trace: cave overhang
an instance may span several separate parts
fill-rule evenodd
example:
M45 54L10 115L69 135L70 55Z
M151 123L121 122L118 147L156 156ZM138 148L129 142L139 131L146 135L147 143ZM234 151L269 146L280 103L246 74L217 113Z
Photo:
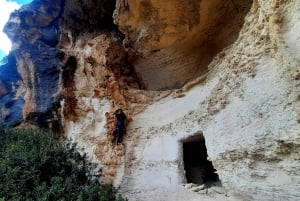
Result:
M177 0L167 1L145 0L141 1L129 0L125 3L121 0L117 0L116 9L114 12L114 22L118 25L120 30L126 37L124 41L125 47L134 49L139 55L134 64L136 70L147 89L152 90L161 90L179 88L192 79L204 75L209 71L208 66L214 57L225 48L237 40L240 31L244 23L244 18L249 11L253 1L231 0L201 0L185 1Z

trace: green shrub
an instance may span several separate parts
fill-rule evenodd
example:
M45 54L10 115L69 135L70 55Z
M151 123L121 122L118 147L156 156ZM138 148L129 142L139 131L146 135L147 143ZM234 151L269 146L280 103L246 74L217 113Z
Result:
M95 178L95 175L91 175L91 166L87 161L86 156L79 153L76 149L76 145L68 140L62 142L53 134L41 131L31 130L14 130L1 127L0 132L0 201L25 201L35 200L44 201L122 201L125 200L119 196L117 190L111 186L101 186Z

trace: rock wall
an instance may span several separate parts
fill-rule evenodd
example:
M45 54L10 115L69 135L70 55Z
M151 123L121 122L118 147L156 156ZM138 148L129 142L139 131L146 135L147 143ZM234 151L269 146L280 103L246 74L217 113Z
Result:
M24 91L22 87L22 82L21 82L19 73L17 72L16 59L11 52L7 57L6 63L1 66L0 71L1 82L0 83L0 96L1 118L2 121L12 125L18 125L23 120L22 109L24 105Z
M251 7L252 1L229 1L215 0L207 1L191 0L187 1L175 0L167 1L149 0L138 1L134 0L117 1L117 6L114 14L114 18L120 29L125 35L124 45L137 51L140 54L135 63L135 68L140 77L143 81L147 89L156 90L179 88L185 83L190 80L206 73L208 65L216 54L234 41L235 41L242 26L244 17Z
M12 92L16 94L13 98L14 103L4 106L8 112L2 114L4 122L17 125L25 121L43 127L47 127L52 118L52 112L53 104L56 102L54 94L58 91L58 85L61 66L59 61L63 53L56 47L59 37L59 33L58 20L61 14L63 1L56 1L54 4L49 1L35 1L35 3L28 6L24 6L19 10L12 13L9 20L5 26L4 31L13 42L12 50L10 53L9 60L8 65L1 69L4 71L17 71L15 76L18 76L13 80L7 78L5 73L2 73L1 80L6 80L10 85L14 85L7 96L11 96Z
M188 83L178 90L173 90L171 95L149 106L141 113L135 116L129 127L124 166L119 169L123 171L123 178L120 182L121 188L132 200L206 200L200 194L219 194L221 189L202 190L195 188L185 190L177 186L185 182L183 165L182 142L192 136L197 135L204 135L209 158L217 170L226 194L230 199L245 200L298 200L299 176L299 118L298 106L299 102L299 60L296 55L299 50L296 45L299 41L299 37L297 25L300 14L294 11L299 10L299 1L254 1L250 10L244 20L243 26L236 41L218 53L207 67L210 72ZM133 44L139 46L140 40L129 34L133 39ZM225 200L229 198L214 197L214 199ZM129 17L135 16L129 11Z
M150 0L136 1L132 0L100 1L37 1L13 13L5 29L14 42L13 49L8 59L8 63L0 69L0 86L1 112L6 122L27 123L53 128L55 121L66 137L72 137L88 154L93 162L97 162L102 170L101 182L113 184L120 187L122 194L132 200L299 200L299 187L300 117L299 82L300 78L299 41L300 2L296 0L254 1L231 0L225 1L192 0L186 1L173 0L163 1ZM219 175L222 186L207 188L186 183L183 155L183 142L194 138L205 138L208 157ZM124 145L116 146L113 134L115 126L114 111L122 107L128 117ZM7 74L15 76L4 79Z
M115 146L115 137L112 132L115 130L115 123L114 113L118 108L122 108L126 112L129 123L132 117L143 109L148 104L157 99L156 94L165 94L165 92L145 92L139 89L144 87L137 77L135 70L131 63L136 57L134 51L126 50L122 45L123 35L113 23L113 15L114 5L109 1L80 1L75 3L72 1L66 1L65 7L60 25L61 25L61 34L58 48L64 52L65 56L62 62L65 64L62 71L62 82L60 90L64 98L61 104L62 122L66 136L78 141L80 146L91 156L92 161L99 162L102 169L102 183L112 183L116 177L118 167L124 162L123 158L125 151L125 146ZM73 16L77 16L77 20L68 20ZM70 58L73 62L68 62ZM67 63L74 63L70 65Z

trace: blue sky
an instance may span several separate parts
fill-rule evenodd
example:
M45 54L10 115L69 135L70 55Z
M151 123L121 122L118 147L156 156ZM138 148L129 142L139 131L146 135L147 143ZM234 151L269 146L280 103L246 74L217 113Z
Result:
M8 54L6 53L2 50L0 50L0 59L1 57L0 62L1 63L2 58Z
M30 3L33 1L31 0L14 0L16 1L12 0L8 0L6 1L16 2L21 5Z
M20 5L27 4L32 2L32 0L6 0L9 2L16 2Z
M7 38L6 34L3 33L3 28L7 21L8 21L10 13L16 9L19 9L21 5L27 4L32 2L32 0L0 0L0 43L0 60L1 62L2 58L8 54L11 48L11 43L9 39Z

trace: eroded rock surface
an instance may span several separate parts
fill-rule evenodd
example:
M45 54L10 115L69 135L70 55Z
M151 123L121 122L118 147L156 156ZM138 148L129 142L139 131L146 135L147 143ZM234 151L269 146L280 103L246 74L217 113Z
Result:
M19 96L23 101L23 105L19 108L21 112L21 116L16 113L12 110L9 115L12 116L17 115L17 120L13 123L18 124L24 120L43 127L48 127L48 124L52 117L53 96L58 90L59 75L61 66L60 67L59 59L62 53L59 49L56 48L59 38L59 32L58 19L63 9L62 5L64 1L55 1L54 3L50 1L35 1L35 3L21 8L21 9L12 13L9 20L4 29L8 36L13 42L12 52L10 53L16 62L17 72L19 75L19 83L16 87L19 92L18 98ZM6 75L3 75L5 81ZM14 68L13 64L11 68Z
M247 14L252 4L252 1L246 1L216 0L206 1L192 0L188 1L174 0L169 1L147 0L138 1L132 0L118 0L115 12L115 21L119 26L121 31L125 34L126 38L124 41L126 46L134 48L140 55L135 64L136 70L145 84L147 89L158 90L165 89L180 88L183 84L192 79L207 73L208 69L208 65L216 55L218 53L237 39L240 30L243 24L245 15Z
M160 1L155 0L77 1L36 1L11 15L5 30L14 42L13 49L8 58L8 63L0 69L0 85L1 115L6 122L17 124L26 122L45 127L53 127L56 122L59 129L64 131L65 136L73 138L88 154L93 162L97 162L102 170L101 182L113 184L120 187L122 194L132 200L279 200L299 200L299 192L300 113L299 86L300 82L299 35L300 2L295 0L255 1L232 0L224 1L197 0L183 1L176 0ZM186 184L182 143L197 136L204 138L209 160L217 171L222 185L209 188L202 185ZM116 146L113 134L115 127L114 111L122 107L128 117L124 146Z

